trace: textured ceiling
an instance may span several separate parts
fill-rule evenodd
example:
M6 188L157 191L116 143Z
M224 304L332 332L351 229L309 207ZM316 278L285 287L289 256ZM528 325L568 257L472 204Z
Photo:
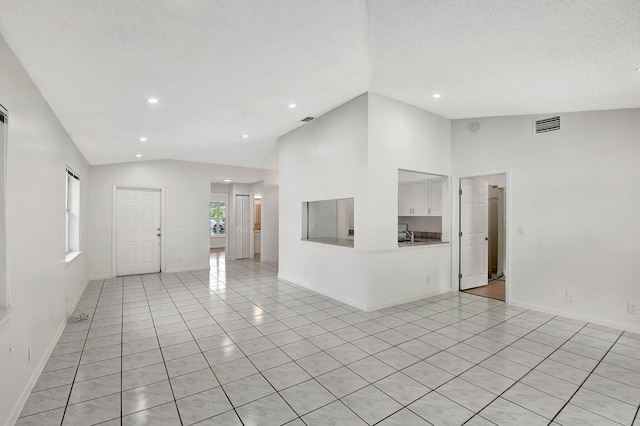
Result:
M91 164L137 161L134 154L141 153L144 159L176 159L264 168L277 168L277 137L297 127L304 116L318 116L366 91L375 91L450 118L640 107L640 31L640 1L636 0L283 0L184 0L0 0L0 32L19 58L83 154ZM149 96L161 100L156 106L147 103Z

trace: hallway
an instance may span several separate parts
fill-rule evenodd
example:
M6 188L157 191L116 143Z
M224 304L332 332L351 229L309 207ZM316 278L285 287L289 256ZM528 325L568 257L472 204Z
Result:
M640 399L640 336L594 325L508 306L501 302L462 293L451 293L373 312L363 312L303 288L277 280L277 265L250 260L228 261L221 252L211 256L211 270L129 277L90 282L79 305L90 319L68 324L24 408L17 425L192 425L372 425L465 424L471 425L558 424L634 424Z

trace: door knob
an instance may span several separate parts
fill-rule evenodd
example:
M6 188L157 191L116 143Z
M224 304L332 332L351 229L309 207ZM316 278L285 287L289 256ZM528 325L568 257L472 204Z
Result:
M159 233L156 235L159 237L162 235Z

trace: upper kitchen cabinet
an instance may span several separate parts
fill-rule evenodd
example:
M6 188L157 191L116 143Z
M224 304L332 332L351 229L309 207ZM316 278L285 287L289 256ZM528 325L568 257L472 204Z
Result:
M435 216L442 216L443 212L443 201L442 203L443 195L443 180L440 178L428 180L429 188L429 198L428 215Z
M441 178L434 177L431 179L420 179L407 181L398 183L398 216L442 216L442 193L443 187ZM410 172L404 172L416 175L421 174Z
M412 182L406 182L404 183L399 183L398 190L398 216L410 216L413 208L412 199Z

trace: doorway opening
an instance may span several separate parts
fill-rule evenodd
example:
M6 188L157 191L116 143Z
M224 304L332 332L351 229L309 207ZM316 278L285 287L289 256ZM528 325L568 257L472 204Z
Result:
M506 216L507 178L506 173L478 176L460 179L459 252L459 290L465 292L502 301L506 301Z
M252 226L254 244L253 245L253 258L260 261L261 251L261 237L262 215L262 195L259 193L254 193L253 196L253 228Z

